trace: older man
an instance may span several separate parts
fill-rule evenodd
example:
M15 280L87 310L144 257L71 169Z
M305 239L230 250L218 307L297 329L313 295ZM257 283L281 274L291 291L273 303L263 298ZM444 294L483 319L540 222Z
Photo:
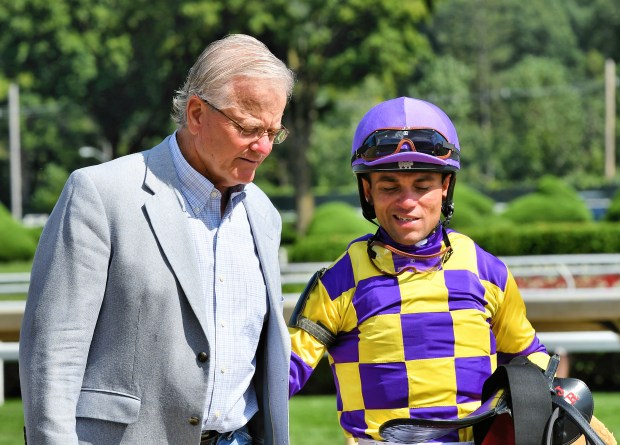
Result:
M30 290L21 332L20 369L27 441L34 444L264 444L288 445L287 379L290 344L281 314L282 304L278 255L281 218L266 196L252 183L257 168L289 132L280 123L294 83L293 73L260 42L249 36L231 35L208 46L190 70L186 83L174 98L173 115L179 129L152 149L72 173L42 235L33 266Z

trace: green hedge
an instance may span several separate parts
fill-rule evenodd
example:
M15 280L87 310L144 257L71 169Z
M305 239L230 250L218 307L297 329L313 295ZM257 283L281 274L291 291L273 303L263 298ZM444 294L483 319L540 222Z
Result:
M293 245L288 248L288 260L291 262L329 262L333 261L341 255L346 249L349 243L357 237L346 234L333 234L331 235L324 235L307 236L300 239Z
M343 253L352 240L368 233L374 233L377 228L363 217L358 209L344 202L329 202L318 207L308 228L307 235L298 240L288 248L288 259L292 262L314 262L333 261Z
M606 221L620 221L620 189L614 195L611 201L610 205L605 214L604 219Z
M338 201L332 201L317 207L307 231L307 236L322 236L336 234L344 234L356 237L376 230L376 227L362 216L360 211L347 203Z
M593 222L587 223L534 224L525 226L508 225L504 224L498 226L471 228L461 231L471 237L484 249L499 256L592 253L615 253L620 252L620 225L616 223ZM354 237L346 234L334 234L330 235L304 237L289 249L289 261L294 262L330 262L336 259L343 252Z
M543 177L538 183L536 191L510 202L504 214L498 215L493 213L494 202L475 190L460 183L455 190L455 215L449 227L472 237L483 249L500 256L589 253L620 253L620 225L612 222L594 222L587 208L576 192L562 181L552 177ZM359 210L344 202L331 202L318 207L312 220L307 235L296 240L294 244L288 247L288 257L291 262L331 262L340 256L352 240L362 235L376 231L376 227L363 218ZM620 202L620 196L614 200Z
M454 199L455 211L449 226L457 230L461 230L468 227L474 227L487 223L489 220L497 218L494 214L494 201L487 196L465 184L459 184L458 181L454 191Z
M561 179L549 176L545 176L538 181L536 191L515 199L508 203L506 210L502 214L503 218L518 224L529 224L537 222L587 222L593 220L593 216L583 200L579 196L576 191Z
M19 223L14 220L10 212L0 203L0 262L22 261L29 260L33 258L40 231L28 229L24 227Z
M582 253L615 253L620 252L620 225L612 223L598 222L588 223L543 223L518 226L514 225L510 226L470 228L462 232L472 237L484 249L496 255L508 256L515 255L573 254Z

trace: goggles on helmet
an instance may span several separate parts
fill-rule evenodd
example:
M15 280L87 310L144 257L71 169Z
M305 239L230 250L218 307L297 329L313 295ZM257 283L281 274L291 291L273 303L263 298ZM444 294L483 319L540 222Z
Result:
M458 161L460 156L458 150L454 144L449 143L443 135L434 129L404 129L383 129L375 131L368 136L361 146L355 151L352 158L352 162L360 158L366 161L373 161L393 154L409 152L415 152L429 155L444 160L449 158Z

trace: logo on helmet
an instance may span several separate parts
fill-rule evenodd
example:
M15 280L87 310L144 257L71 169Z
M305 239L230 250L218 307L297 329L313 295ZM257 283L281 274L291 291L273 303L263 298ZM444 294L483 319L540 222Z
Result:
M410 161L402 161L398 162L399 169L409 169L413 168L414 164L414 162Z

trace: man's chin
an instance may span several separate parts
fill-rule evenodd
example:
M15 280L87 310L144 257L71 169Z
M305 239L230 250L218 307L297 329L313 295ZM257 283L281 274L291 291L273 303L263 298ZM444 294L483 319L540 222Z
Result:
M237 174L233 179L236 183L237 184L247 184L253 182L255 177L255 171L251 171L253 172L245 172Z

